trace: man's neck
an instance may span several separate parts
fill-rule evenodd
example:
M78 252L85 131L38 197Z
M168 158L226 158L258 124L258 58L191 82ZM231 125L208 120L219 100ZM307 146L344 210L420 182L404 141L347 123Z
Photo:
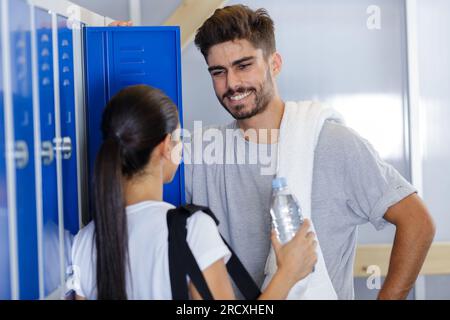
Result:
M267 144L276 143L278 140L278 133L281 123L284 112L284 103L280 97L275 97L269 104L263 112L252 117L248 119L242 120L238 120L237 124L240 129L244 131L244 135L247 140L258 143L263 143ZM257 137L250 135L246 135L245 132L250 129L252 132L256 131Z

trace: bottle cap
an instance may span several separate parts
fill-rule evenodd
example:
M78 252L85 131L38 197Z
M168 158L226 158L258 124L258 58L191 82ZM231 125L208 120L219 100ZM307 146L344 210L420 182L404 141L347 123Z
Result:
M272 184L272 188L274 189L278 189L283 188L287 186L287 183L286 178L282 177L278 177L278 178L273 179Z

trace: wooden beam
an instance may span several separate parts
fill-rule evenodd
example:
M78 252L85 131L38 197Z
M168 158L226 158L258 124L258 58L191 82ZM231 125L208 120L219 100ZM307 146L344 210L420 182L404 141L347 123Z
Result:
M183 50L194 38L197 30L209 16L211 16L216 9L222 7L226 1L222 0L183 0L179 6L163 25L170 26L180 26L181 32L181 45Z
M387 274L392 246L390 245L359 245L357 248L354 267L354 277L369 277L368 268L372 265L380 267L381 275L384 276ZM450 243L444 242L433 243L432 245L420 273L422 275L450 275Z

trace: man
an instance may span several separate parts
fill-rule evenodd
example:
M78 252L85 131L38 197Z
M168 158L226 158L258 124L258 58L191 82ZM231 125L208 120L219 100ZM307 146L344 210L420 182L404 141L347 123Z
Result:
M392 167L380 159L369 143L343 125L327 121L323 124L314 154L314 164L311 197L311 214L330 279L339 299L354 299L353 266L356 246L357 226L369 222L381 230L388 222L397 226L388 273L378 299L404 299L414 284L435 233L433 221L415 189ZM247 152L254 146L266 144L276 149L278 142L277 131L280 127L285 109L285 103L278 93L276 78L281 71L282 61L280 54L276 52L273 22L264 9L254 11L245 6L237 5L219 9L201 26L196 35L195 42L205 58L217 98L223 107L234 117L235 121L229 125L215 128L226 137L226 129L239 129ZM270 212L271 184L274 174L262 174L262 163L224 164L220 162L199 163L187 153L186 169L186 201L209 206L219 219L221 232L229 241L258 285L262 285L266 260L269 254L271 221ZM223 156L236 158L239 151L226 141ZM245 135L250 130L256 131L259 135ZM272 155L276 159L276 151Z

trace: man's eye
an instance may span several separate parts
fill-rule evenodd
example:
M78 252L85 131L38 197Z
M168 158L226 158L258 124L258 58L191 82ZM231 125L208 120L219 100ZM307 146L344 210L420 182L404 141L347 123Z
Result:
M244 70L245 69L251 65L250 63L246 64L241 64L237 67L241 70Z
M223 71L215 71L210 74L214 77L224 74L223 73Z

